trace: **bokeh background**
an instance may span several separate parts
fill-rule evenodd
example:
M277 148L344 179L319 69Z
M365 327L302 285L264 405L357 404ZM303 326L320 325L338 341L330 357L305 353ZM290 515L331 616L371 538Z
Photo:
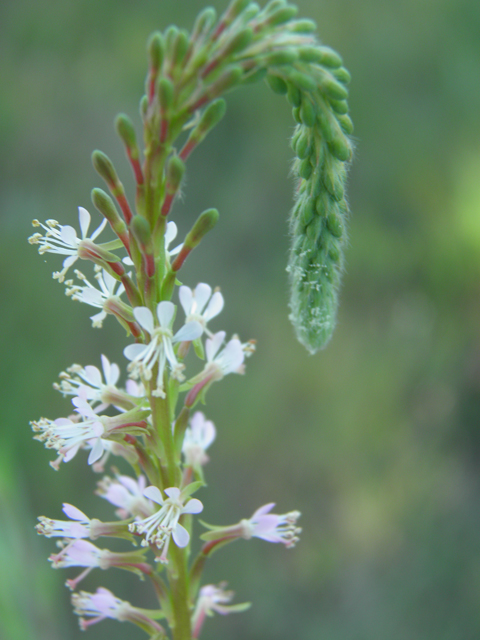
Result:
M249 613L210 620L204 634L209 639L396 640L472 640L480 637L480 9L479 0L298 0L301 16L315 18L322 41L340 51L353 77L350 102L357 149L350 175L350 236L338 327L327 350L311 358L295 340L287 318L288 291L285 270L288 241L286 218L292 202L289 137L293 126L288 103L260 84L229 95L227 117L191 159L182 202L173 214L183 235L201 210L215 205L221 212L221 222L187 263L182 280L192 286L200 280L222 287L227 306L214 325L259 341L245 377L231 376L211 391L206 412L219 429L207 469L208 491L202 492L206 521L228 523L250 514L258 506L275 499L280 513L296 508L302 511L303 540L292 552L259 540L238 542L215 555L205 577L210 583L227 579L238 600L255 603ZM130 171L111 123L120 110L137 117L145 70L145 41L150 32L175 23L188 29L205 2L196 0L5 0L0 6L0 189L1 388L0 505L0 637L5 640L53 640L82 638L63 581L76 571L51 571L47 559L55 541L37 537L33 529L37 514L61 518L60 503L68 500L93 516L107 518L108 506L91 494L97 480L79 457L56 473L47 464L53 455L32 439L28 421L46 415L53 418L67 414L68 402L51 390L58 372L73 363L98 364L100 351L121 364L125 336L110 317L101 331L90 328L90 308L69 301L50 273L60 265L55 256L40 257L27 242L33 217L75 224L78 204L91 209L90 188L103 185L89 164L91 150L99 147L112 157L131 193ZM82 585L90 591L103 584L135 604L153 604L147 585L119 571L95 571ZM134 640L145 636L136 628L108 620L87 632L91 640L107 637ZM210 0L221 12L227 0Z

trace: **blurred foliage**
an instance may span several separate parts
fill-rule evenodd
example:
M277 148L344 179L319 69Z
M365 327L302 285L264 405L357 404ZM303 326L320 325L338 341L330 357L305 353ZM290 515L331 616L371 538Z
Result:
M228 523L250 514L257 506L276 499L280 512L296 508L302 511L303 540L290 552L256 540L218 552L207 571L208 581L228 580L240 600L255 603L249 613L208 621L207 637L322 640L454 640L480 637L480 466L480 123L480 3L476 0L335 0L298 0L301 16L316 18L322 40L340 51L353 77L350 100L357 150L350 177L351 237L337 333L326 351L312 358L295 342L287 318L286 256L288 241L285 219L292 201L288 139L293 127L288 105L259 85L229 96L227 118L191 158L183 200L173 211L182 235L203 208L218 207L221 223L190 259L182 279L193 286L199 279L222 287L227 305L215 327L258 339L258 352L249 362L245 378L230 377L211 391L207 413L219 431L206 472L209 486L204 495L206 521ZM90 152L98 146L112 157L127 183L129 170L111 121L120 110L136 116L145 72L144 44L150 32L173 23L189 28L204 0L8 0L0 5L0 136L2 143L0 182L0 259L3 325L1 350L2 444L0 451L0 637L6 640L50 640L81 637L64 584L68 572L49 570L47 559L54 542L36 537L33 527L37 514L59 517L61 501L70 501L93 516L103 517L105 505L91 494L96 479L79 457L56 473L47 466L50 453L30 438L29 419L65 415L67 403L50 388L59 371L74 362L98 364L100 350L119 363L125 337L111 318L102 331L91 329L86 307L70 302L50 273L59 266L53 255L44 260L26 242L32 217L74 223L78 204L90 208L89 189L101 185L90 164ZM103 585L137 605L150 597L147 585L113 570L93 573L83 584L87 591ZM135 628L108 621L89 630L89 638L142 638ZM227 0L210 2L221 12Z

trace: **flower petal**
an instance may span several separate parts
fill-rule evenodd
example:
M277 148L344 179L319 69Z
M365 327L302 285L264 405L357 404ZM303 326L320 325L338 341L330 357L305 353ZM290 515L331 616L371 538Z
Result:
M86 239L91 219L91 217L88 211L84 208L79 206L78 208L79 220L82 237L82 239Z
M204 317L207 322L218 315L223 309L224 305L224 300L222 294L217 290L213 295L209 302L204 314L203 313Z
M101 387L103 383L101 374L97 367L90 365L85 366L86 380L92 386L97 387Z
M76 248L78 240L76 230L72 226L68 225L61 226L60 236L63 243L71 247Z
M203 332L203 329L199 322L193 321L184 325L175 335L172 341L173 342L192 341L201 336Z
M183 548L187 546L190 540L190 536L187 530L181 525L178 523L173 531L172 536L176 545L179 547Z
M175 500L179 498L181 492L179 488L175 487L171 487L164 490L167 496Z
M68 503L63 503L63 507L62 510L67 517L73 520L88 522L89 518L80 510L74 506Z
M133 311L135 318L140 325L144 329L151 335L154 329L154 324L153 315L151 311L146 307L135 307Z
M135 343L127 346L124 350L124 354L127 359L131 361L135 360L138 357L148 348L148 345L139 344Z
M195 313L202 314L203 310L209 299L212 293L212 288L208 284L204 283L199 283L196 287L194 293L195 300L197 307Z
M182 285L179 289L179 299L182 307L186 316L190 314L192 306L193 300L193 292L188 286Z
M182 513L187 514L194 514L199 513L204 510L203 509L203 505L200 500L193 498L186 503L182 510Z
M91 465L101 458L103 454L104 450L104 445L102 439L99 437L96 439L88 458L88 464Z
M160 490L158 487L153 486L149 486L143 491L143 495L153 501L160 505L164 505L164 500Z
M172 302L168 301L161 301L157 306L157 316L160 324L162 328L169 328L171 322L175 311L175 306Z
M214 334L213 337L206 340L206 354L208 362L212 362L225 338L227 332L221 331Z

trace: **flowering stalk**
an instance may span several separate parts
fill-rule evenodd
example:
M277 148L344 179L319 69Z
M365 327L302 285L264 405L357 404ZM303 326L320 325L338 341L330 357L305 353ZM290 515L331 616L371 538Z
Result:
M41 252L65 255L61 271L53 273L70 298L101 310L91 317L93 327L101 327L112 314L133 338L123 351L129 380L121 387L121 367L102 356L102 371L95 365L71 365L53 387L70 399L74 409L68 417L32 421L35 438L56 451L55 469L88 451L88 463L94 472L103 472L111 456L122 456L132 467L133 475L105 475L95 492L116 508L117 522L93 520L71 504L63 505L68 521L41 517L36 531L44 536L59 538L60 551L49 558L55 568L82 567L84 571L66 583L73 591L91 569L121 568L150 579L161 608L149 611L122 601L102 587L94 594L76 592L71 599L83 629L106 618L132 622L156 640L166 637L168 627L174 640L198 639L207 616L245 610L248 604L230 605L233 594L216 585L201 585L203 567L213 551L237 539L259 538L291 548L298 541L297 510L283 515L272 514L273 503L258 508L251 517L229 526L207 525L203 548L192 564L188 560L194 518L204 506L193 494L203 487L207 450L215 440L217 429L194 405L206 401L210 387L228 374L245 372L245 360L255 349L255 344L211 327L224 307L223 295L206 283L176 288L178 271L219 219L215 208L202 212L180 246L169 248L178 231L169 217L175 206L190 156L225 114L224 92L264 78L275 92L286 95L298 124L293 139L297 188L291 224L292 246L289 268L292 287L291 315L298 337L312 353L325 344L333 330L346 210L344 195L345 167L351 156L345 85L349 77L337 54L316 42L312 21L295 19L297 8L284 0L271 0L263 9L247 0L234 0L217 22L214 9L206 9L198 16L191 34L173 27L153 34L148 43L149 68L141 108L145 149L139 149L133 123L122 113L115 124L126 151L136 184L135 204L129 203L116 169L104 152L94 151L92 163L111 193L95 188L91 199L104 220L89 237L91 217L86 209L79 207L80 235L73 227L51 220L33 225L43 229L29 239ZM109 536L138 543L135 548L115 553L91 543ZM93 279L75 268L76 280L65 280L68 271L78 260L93 263ZM191 370L183 361L191 349L203 364ZM97 242L108 226L114 238Z

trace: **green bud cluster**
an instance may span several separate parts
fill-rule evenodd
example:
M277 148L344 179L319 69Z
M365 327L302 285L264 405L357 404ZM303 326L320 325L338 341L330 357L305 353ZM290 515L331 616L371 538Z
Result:
M293 166L293 172L298 181L295 204L290 217L291 247L288 268L291 286L290 317L300 342L313 354L328 343L335 326L339 287L344 260L343 253L346 237L345 226L348 210L345 194L346 166L352 156L352 145L349 136L354 128L348 115L347 92L348 73L343 67L341 58L332 50L324 46L309 45L298 49L298 62L288 67L279 67L269 70L267 81L274 92L286 95L297 125L292 140L292 146L296 156Z
M292 243L288 268L291 286L291 318L299 340L312 353L326 345L334 329L345 239L345 223L348 211L345 196L346 165L352 158L352 146L349 136L354 132L347 105L349 75L339 55L329 47L319 44L312 33L316 28L314 21L297 18L298 8L286 0L270 0L263 8L249 0L233 0L218 21L214 8L207 8L200 13L190 34L174 26L153 34L148 43L149 70L141 108L146 146L143 168L132 123L122 114L116 121L117 130L126 148L137 182L137 211L147 219L152 230L164 228L158 218L166 219L181 188L189 156L224 116L226 107L222 96L233 88L264 79L274 92L286 97L297 125L292 143L296 158L292 167L299 184L290 221ZM132 219L122 186L110 161L105 155L98 152L94 156L95 167L105 180L121 208L127 227ZM110 202L96 194L97 203L116 226L115 231L127 247L124 229L116 219ZM136 221L130 228L132 252L140 242ZM185 246L185 250L175 261L175 268L179 267L192 247ZM184 136L183 146L176 147L179 136ZM158 242L159 234L154 232L154 242Z

